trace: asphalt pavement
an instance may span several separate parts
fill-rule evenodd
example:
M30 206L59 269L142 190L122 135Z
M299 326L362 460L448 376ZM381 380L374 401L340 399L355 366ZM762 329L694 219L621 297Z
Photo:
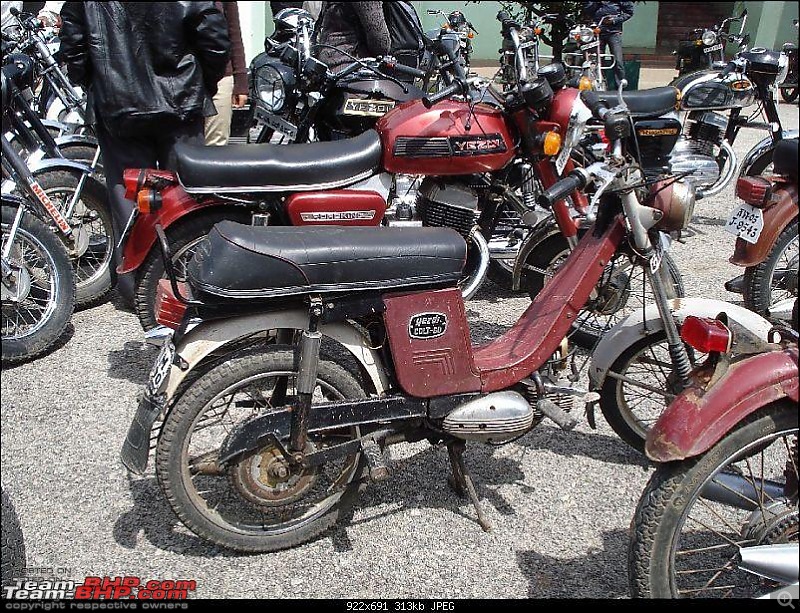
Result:
M156 351L144 343L137 319L111 301L74 315L69 336L59 349L38 361L2 371L2 484L16 506L25 536L29 567L60 569L59 578L79 580L92 575L197 581L196 596L212 598L560 598L627 598L626 552L631 515L653 468L615 436L600 416L597 432L584 423L568 434L545 422L520 440L500 448L468 445L466 460L493 530L485 534L477 524L472 506L452 493L445 482L448 466L446 450L422 443L391 448L391 479L369 486L359 499L351 522L306 545L274 554L243 556L226 552L198 539L178 522L162 496L151 468L143 478L130 477L119 462L119 451ZM722 228L735 202L732 185L718 196L699 202L693 226L696 235L673 249L689 295L738 301L740 297L726 292L721 284L741 271L727 262L735 241ZM530 302L524 297L510 297L489 283L466 307L476 341L496 337L512 324ZM780 112L786 128L798 129L798 106L781 103ZM744 131L734 149L741 155L763 136L762 132Z

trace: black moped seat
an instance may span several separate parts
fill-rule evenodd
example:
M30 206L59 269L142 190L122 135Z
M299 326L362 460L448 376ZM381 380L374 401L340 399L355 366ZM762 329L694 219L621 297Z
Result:
M250 226L225 221L216 225L198 247L188 267L188 278L196 296L206 294L226 299L260 299L307 295L313 293L326 294L360 291L376 291L424 286L454 286L460 278L466 259L466 243L458 233L448 228L423 228L269 227Z
M669 85L657 88L627 92L623 92L623 98L633 117L641 118L648 117L656 117L677 109L679 100L679 90ZM597 92L598 97L610 107L614 107L619 104L617 92L609 91L604 92Z
M354 138L335 141L284 145L261 144L214 147L180 144L175 147L178 176L185 189L191 193L245 193L279 191L306 191L339 187L357 182L374 174L380 164L382 149L380 137L376 131L370 130Z
M776 146L773 156L773 169L776 174L786 175L797 184L798 180L798 139L791 139L781 140Z

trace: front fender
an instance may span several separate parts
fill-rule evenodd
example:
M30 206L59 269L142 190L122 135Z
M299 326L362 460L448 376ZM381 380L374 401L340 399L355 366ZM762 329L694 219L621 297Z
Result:
M520 246L515 262L513 274L513 290L516 291L520 289L523 268L528 257L544 240L555 234L561 233L555 222L554 215L550 213L536 224L527 235Z
M745 156L741 164L738 177L751 176L753 165L765 155L770 154L775 147L775 140L773 136L767 136L756 144L750 150ZM781 139L794 139L800 137L800 131L796 130L783 130Z
M792 221L798 217L798 195L797 186L793 184L781 184L773 191L773 195L778 197L777 201L767 208L763 209L763 229L756 243L752 244L737 237L733 256L728 260L733 264L744 267L756 266L768 258L782 232Z
M40 158L32 156L27 161L28 166L32 174L36 176L41 173L52 170L65 170L76 171L80 173L93 174L94 170L90 166L76 161L63 158Z
M165 407L169 407L173 403L177 390L194 369L214 353L224 352L226 346L231 346L238 341L258 333L271 330L286 329L302 330L308 328L308 312L299 310L262 313L206 322L199 325L182 337L176 347L176 352L180 359L181 364L172 366L164 391L166 395ZM378 394L386 393L390 385L379 352L371 347L369 341L354 326L343 323L329 323L320 327L322 334L345 347L356 359Z
M616 325L602 337L593 354L589 374L591 389L596 390L601 388L610 369L624 351L642 338L663 330L663 323L656 305L651 303L643 310L638 309ZM743 307L719 300L696 298L676 298L668 301L672 315L680 327L687 316L691 315L699 317L713 318L725 311L731 323L740 326L765 342L773 324L757 314Z
M197 211L216 206L231 206L218 201L210 200L199 202L186 193L181 186L177 185L164 190L162 194L162 207L155 212L148 214L139 214L129 234L125 240L122 263L118 268L117 273L124 274L137 270L151 251L157 240L156 225L160 224L165 231L178 220Z
M97 139L91 136L80 134L65 134L55 138L56 144L60 147L67 147L71 145L83 145L91 147L98 147L99 145Z
M769 352L746 358L731 364L727 372L709 389L694 387L683 392L668 407L648 434L645 450L648 457L655 462L672 462L696 456L706 452L745 418L767 405L785 398L798 402L798 352L795 348Z

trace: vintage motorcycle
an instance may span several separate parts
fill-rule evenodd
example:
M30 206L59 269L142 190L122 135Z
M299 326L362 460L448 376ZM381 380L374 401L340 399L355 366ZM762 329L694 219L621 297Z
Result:
M798 97L798 46L796 42L785 42L782 48L782 52L786 55L788 63L788 71L786 77L779 85L779 90L784 101L788 103L796 101ZM796 30L798 27L798 20L794 18L793 23Z
M746 9L737 18L726 18L721 22L709 28L696 28L690 31L679 43L678 49L672 53L676 56L676 68L679 77L688 74L710 69L723 69L727 63L725 56L725 48L730 42L740 46L745 39L744 31L746 26L748 13ZM740 22L740 30L738 34L728 33L730 24Z
M730 259L731 263L747 268L745 274L726 283L726 289L733 291L742 290L746 307L771 318L789 319L798 293L798 155L798 138L780 141L775 149L772 173L759 176L740 178L737 184L737 196L743 201L732 213L725 228L737 237L735 253Z
M442 16L444 22L441 27L448 32L453 33L457 36L458 50L458 54L463 63L465 72L469 73L471 65L471 60L473 51L472 42L475 36L479 33L472 24L466 17L462 11L455 10L449 13L449 14L437 9L428 9L426 14ZM430 38L434 38L438 35L436 31L432 31L427 33Z
M629 556L629 576L632 596L658 598L701 597L756 597L786 599L796 598L800 556L798 548L798 334L786 326L771 330L769 343L755 342L731 333L723 314L716 318L688 318L682 329L682 340L709 357L692 375L693 384L674 399L648 435L646 453L658 465L639 501L632 523ZM785 589L794 585L794 593Z
M569 42L564 46L563 61L570 77L569 85L584 90L604 91L608 89L604 71L613 69L616 61L613 55L602 53L602 44L600 38L601 28L605 20L611 16L606 16L597 24L585 25L577 24L569 32Z
M222 221L202 243L189 266L188 282L181 286L174 275L160 284L157 319L178 329L159 355L123 446L122 461L138 474L147 468L153 424L164 420L157 432L156 471L167 500L182 521L201 537L240 552L272 551L304 543L331 527L352 503L362 477L377 481L389 477L382 447L403 441L427 440L447 445L457 490L470 496L482 527L489 528L462 458L467 440L499 445L519 438L548 416L566 430L577 423L569 411L595 399L563 376L568 350L562 342L576 315L591 294L613 253L626 241L651 263L647 268L671 338L678 336L659 274L662 250L650 231L665 215L658 202L646 207L640 200L640 175L624 151L631 124L626 110L587 101L614 143L606 160L573 172L539 196L541 206L552 206L577 190L595 188L594 227L582 237L575 251L516 324L498 339L483 346L472 347L461 292L455 287L468 253L462 236L448 228L257 228ZM166 264L171 261L165 234L159 231ZM678 338L675 354L684 349Z

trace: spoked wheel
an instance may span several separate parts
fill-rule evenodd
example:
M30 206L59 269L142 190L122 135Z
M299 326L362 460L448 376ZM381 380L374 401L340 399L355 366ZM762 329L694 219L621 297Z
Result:
M348 508L357 490L362 467L360 452L331 457L325 464L305 469L288 463L274 442L267 441L255 452L223 470L217 463L219 451L235 428L248 420L292 405L296 397L296 370L293 350L275 345L268 350L245 354L227 361L201 377L183 396L165 420L157 448L157 474L162 488L176 515L196 534L219 545L241 552L265 552L288 548L315 538L333 525L344 510ZM322 359L319 368L313 403L363 398L364 391L350 373L331 361ZM310 437L309 451L318 451L356 439L359 434L355 427Z
M72 228L73 236L65 241L75 271L77 292L76 299L76 307L88 307L102 300L112 290L115 273L112 264L115 238L111 213L106 187L94 177L89 177L85 182L79 198L68 221ZM81 174L63 171L52 171L44 173L37 177L42 188L61 212L66 211L74 195L79 183Z
M798 265L800 265L800 244L798 240L798 221L796 219L784 229L766 260L755 266L747 268L745 272L744 297L745 306L762 315L767 315L772 307L781 303L791 303L798 295Z
M679 392L679 379L673 368L665 333L661 330L648 335L626 349L611 367L600 391L600 408L607 421L618 436L634 448L643 452L647 433ZM693 365L701 364L707 356L687 346L689 358Z
M571 337L578 345L588 348L594 347L605 332L632 312L654 301L654 296L643 267L634 263L625 254L617 254L608 265L597 287L596 296L590 299L578 315L572 329ZM554 234L543 241L529 256L523 267L523 285L533 299L564 264L571 252L564 237L559 234ZM666 287L669 298L679 298L685 295L680 273L670 254L664 254L660 271Z
M2 286L2 360L4 364L20 362L38 357L52 348L63 334L73 313L75 300L75 282L68 255L64 246L47 225L26 212L16 233L14 241L10 248L8 262L8 276L4 276ZM4 206L2 210L2 245L6 246L17 211L13 208Z
M629 577L633 596L654 598L717 597L751 598L778 592L787 583L763 578L754 573L774 569L777 557L783 553L796 582L798 559L798 419L797 408L790 403L776 403L764 409L736 428L701 457L660 466L649 482L638 505L632 524L632 538L629 551ZM752 547L761 547L761 562L755 562Z

